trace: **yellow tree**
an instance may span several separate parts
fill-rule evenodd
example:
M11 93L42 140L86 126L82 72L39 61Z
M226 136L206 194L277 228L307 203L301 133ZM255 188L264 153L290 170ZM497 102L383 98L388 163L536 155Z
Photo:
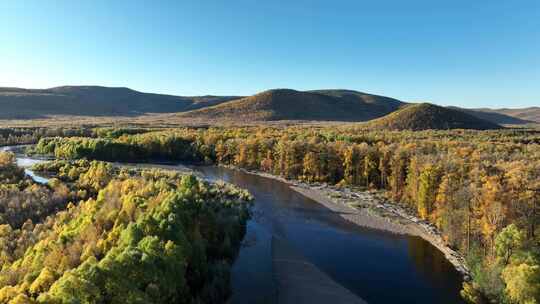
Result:
M319 163L318 158L314 152L309 152L304 156L303 163L303 179L310 182L319 181L320 177Z
M506 207L504 204L504 193L498 176L488 176L485 180L482 186L481 206L480 206L481 219L480 217L481 230L484 237L488 244L488 248L492 251L494 244L494 238L496 234L502 226L504 222L506 214Z
M501 276L506 286L505 290L510 299L516 303L531 304L535 304L540 303L540 266L535 264L532 265L527 263L521 263L519 264L507 266L502 272Z
M420 168L418 158L417 156L412 156L408 168L407 176L406 180L405 199L410 205L414 207L418 198L419 182Z
M392 199L396 201L401 201L403 194L404 190L407 171L408 159L408 153L404 150L400 149L395 153L391 159L390 163L390 167L391 173L389 177L390 194Z
M248 163L249 153L247 144L243 141L241 141L238 146L238 151L234 158L235 165L239 167L244 168L246 167Z
M226 147L223 142L222 143L221 141L217 143L215 147L216 159L218 163L225 163L225 162L227 158L227 151Z
M422 171L419 178L419 186L417 204L417 209L419 214L422 219L428 219L433 209L433 205L437 194L437 190L439 186L440 174L440 168L437 166L432 164L428 164Z
M460 245L459 243L462 239L463 231L468 227L464 227L464 221L466 224L466 213L463 207L464 203L460 200L466 200L467 198L459 182L459 178L453 173L443 175L439 186L435 200L434 212L431 215L431 219L443 233L446 240L453 245Z
M386 189L388 181L388 177L390 174L390 165L391 153L391 149L390 147L380 143L379 147L380 155L379 160L378 169L380 173L380 188L385 189Z
M358 154L356 150L354 144L346 148L343 154L343 160L344 180L347 184L352 185L357 184L357 174L355 165L358 160Z
M274 165L272 152L271 150L267 150L266 152L266 156L261 160L261 164L260 167L262 171L268 172L272 172L273 167Z
M364 158L363 167L363 176L367 187L370 187L370 185L373 181L377 175L377 162L378 164L376 157L377 154L375 150L371 147L369 147L367 152Z
M538 193L540 193L540 162L532 162L517 161L507 164L504 168L506 169L505 178L510 190L508 194L512 202L510 206L512 213L517 219L527 230L527 234L530 238L534 237L535 224L538 219Z

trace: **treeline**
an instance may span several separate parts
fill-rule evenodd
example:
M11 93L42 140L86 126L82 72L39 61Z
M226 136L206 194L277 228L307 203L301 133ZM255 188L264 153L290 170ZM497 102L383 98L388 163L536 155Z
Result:
M123 135L143 134L152 130L152 129L132 127L128 128L79 127L50 128L40 127L27 127L25 128L0 128L0 146L16 145L35 144L42 138L51 137L83 137L106 138L117 138Z
M528 303L540 300L540 274L538 224L540 217L540 156L539 133L534 131L508 130L480 132L474 131L368 132L349 127L333 128L271 128L253 127L249 128L234 128L188 129L121 136L115 139L44 139L36 146L38 152L55 154L59 157L72 158L84 157L110 160L145 159L156 157L230 165L272 173L286 178L370 189L383 189L393 201L406 207L439 228L450 246L457 248L467 256L473 273L473 282L465 284L464 295L468 300L478 303L488 300L501 302Z
M93 130L95 137L106 138L117 138L123 135L127 135L142 134L150 131L153 129L145 128L109 128L103 127L105 128L97 128L93 129Z
M249 215L247 202L252 198L248 193L231 185L222 183L210 184L190 175L184 176L174 172L155 170L116 170L109 164L96 161L59 162L40 164L36 168L54 176L49 186L53 192L61 188L78 198L87 198L79 202L70 203L58 212L51 214L40 222L27 221L18 229L8 224L0 225L0 242L2 265L0 272L0 303L222 303L229 295L230 266L245 232L245 224ZM14 177L6 176L14 182L23 177L14 165L12 156L2 156L8 159L0 169L14 172ZM20 191L22 197L26 188Z
M154 133L131 136L124 134L117 138L91 138L83 137L65 138L61 137L47 138L41 139L31 152L41 154L49 154L61 159L77 159L84 158L108 161L137 161L160 160L177 160L197 162L211 161L211 158L205 158L201 152L205 149L198 146L194 138L187 138L174 132L160 132Z
M44 128L38 127L32 128L0 128L0 146L30 144L35 144L42 138L47 137L60 136L64 137L81 136L92 136L95 134L95 130L90 128Z

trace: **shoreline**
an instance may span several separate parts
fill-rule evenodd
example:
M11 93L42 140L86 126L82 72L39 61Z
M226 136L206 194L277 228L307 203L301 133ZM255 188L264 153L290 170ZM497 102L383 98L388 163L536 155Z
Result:
M231 166L217 165L227 168L280 181L289 185L291 189L313 200L338 214L346 220L359 226L404 235L408 235L420 237L438 249L462 276L464 281L468 281L472 278L464 258L460 253L446 245L439 231L434 225L409 214L397 204L393 204L385 198L380 197L379 193L367 191L354 191L349 188L339 189L325 184L317 185L295 180L290 180L264 172L253 171Z

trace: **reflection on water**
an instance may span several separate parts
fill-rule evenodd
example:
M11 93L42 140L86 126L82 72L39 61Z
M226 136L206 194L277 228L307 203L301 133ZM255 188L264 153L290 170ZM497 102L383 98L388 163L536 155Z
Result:
M430 244L421 238L412 236L408 238L408 253L415 266L418 273L423 279L428 281L438 289L452 288L450 289L460 291L462 281L460 275L456 272L454 267L447 261L444 255Z
M37 183L43 184L47 184L49 180L49 179L36 175L33 171L26 169L24 169L25 174L31 178Z
M419 237L402 236L359 227L348 222L323 206L290 189L287 185L278 181L223 168L201 167L199 170L210 179L222 179L247 189L255 196L254 217L248 224L247 234L239 255L232 269L233 303L269 303L268 299L275 293L272 275L270 248L270 236L275 235L285 238L309 260L344 286L371 304L378 303L463 303L459 296L461 277L437 249Z
M41 163L47 160L44 159L30 158L24 156L24 150L27 146L22 145L20 146L12 146L0 147L0 151L9 151L15 153L17 157L17 165L23 168L26 175L33 179L36 183L47 184L49 179L36 175L35 175L33 171L29 170L34 164Z

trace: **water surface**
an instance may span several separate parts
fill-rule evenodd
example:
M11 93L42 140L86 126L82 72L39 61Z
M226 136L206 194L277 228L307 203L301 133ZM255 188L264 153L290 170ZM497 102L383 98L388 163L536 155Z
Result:
M25 156L24 151L27 146L25 145L21 145L19 146L10 146L0 147L0 151L8 151L12 152L16 154L17 158L16 158L18 166L23 168L26 175L33 179L36 182L42 184L48 184L48 179L44 177L39 176L29 169L35 164L44 162L47 159L42 159L35 157L34 158Z
M371 304L384 303L432 303L449 304L464 303L459 295L462 281L461 276L438 249L419 237L397 235L381 231L359 227L345 220L325 207L298 193L282 182L254 175L219 167L203 167L197 169L210 179L221 179L247 189L255 196L254 217L249 221L246 237L232 271L233 303L271 303L276 291L272 276L270 238L273 235L284 238L310 261L338 282Z

